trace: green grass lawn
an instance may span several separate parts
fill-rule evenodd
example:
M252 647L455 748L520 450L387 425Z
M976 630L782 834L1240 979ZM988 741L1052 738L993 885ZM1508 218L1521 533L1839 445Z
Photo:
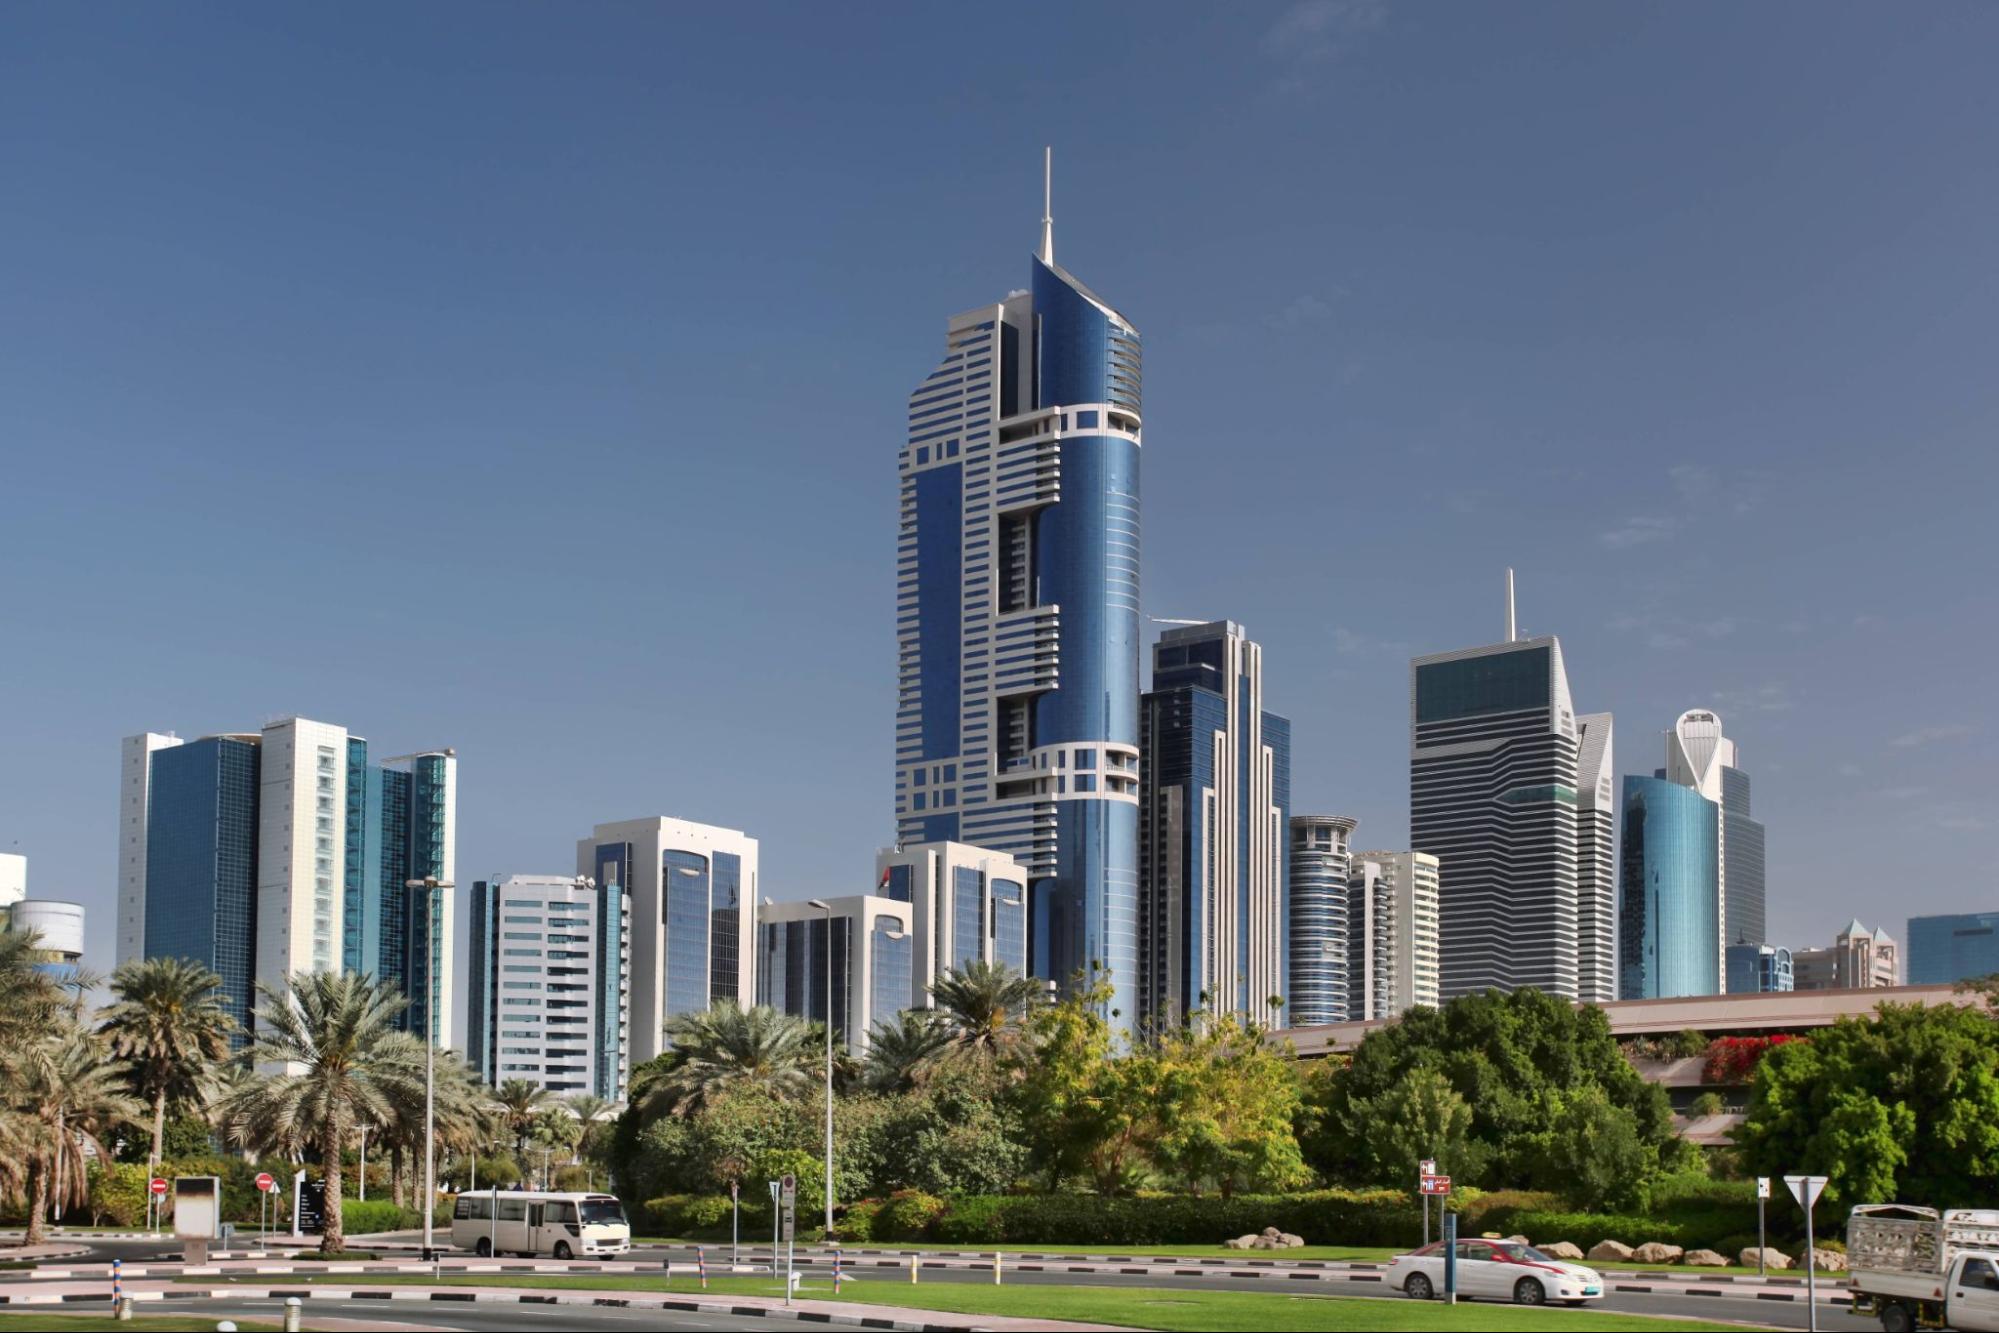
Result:
M1165 1331L1270 1330L1274 1333L1315 1333L1320 1330L1491 1330L1495 1333L1548 1329L1632 1333L1639 1330L1721 1330L1740 1326L1659 1319L1594 1311L1528 1310L1483 1303L1449 1308L1439 1303L1391 1299L1134 1288L1037 1286L994 1287L955 1283L910 1284L875 1278L846 1286L843 1300L953 1313L1106 1324ZM698 1296L702 1292L697 1279L621 1275L573 1276L451 1275L435 1281L417 1274L326 1276L319 1284L344 1288L363 1285L425 1285L604 1291L639 1291ZM782 1283L767 1277L711 1278L707 1294L782 1297ZM818 1300L834 1298L829 1280L802 1283L801 1297ZM240 1279L257 1287L271 1284L270 1277ZM180 1282L214 1283L214 1279L180 1278Z
M132 1321L120 1323L108 1315L58 1315L35 1313L0 1313L0 1330L48 1330L54 1333L114 1333L130 1330L136 1333L180 1333L186 1331L213 1333L219 1321L215 1319L174 1316L136 1316ZM277 1327L268 1323L238 1320L238 1329L261 1330Z
M1118 1257L1195 1257L1231 1260L1304 1260L1334 1262L1387 1262L1401 1251L1391 1247L1311 1246L1275 1251L1235 1251L1207 1244L1108 1245L1025 1244L997 1247L1002 1254L1015 1255L1026 1253ZM941 1257L989 1257L995 1252L992 1246L981 1250L913 1242L873 1242L845 1247L851 1250L918 1250ZM728 1242L645 1239L633 1242L691 1251L698 1246L712 1256L729 1251ZM759 1246L746 1240L742 1248L769 1251L768 1239ZM816 1256L821 1250L815 1246L812 1252Z

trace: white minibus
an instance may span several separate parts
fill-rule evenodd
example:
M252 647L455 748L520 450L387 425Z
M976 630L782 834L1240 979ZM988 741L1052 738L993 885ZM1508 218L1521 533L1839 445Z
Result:
M625 1253L631 1246L631 1230L621 1203L616 1197L607 1194L490 1190L462 1193L457 1197L451 1231L452 1245L486 1256L513 1254L529 1257L548 1256L561 1259Z

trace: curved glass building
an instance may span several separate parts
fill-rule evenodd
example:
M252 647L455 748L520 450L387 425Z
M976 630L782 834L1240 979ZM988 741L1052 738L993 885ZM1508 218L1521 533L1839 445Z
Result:
M1358 822L1347 816L1297 815L1289 819L1289 969L1286 1023L1293 1027L1346 1021L1349 1015L1349 880L1351 869L1349 839Z
M1624 828L1620 869L1621 921L1621 998L1629 1000L1722 994L1722 958L1719 805L1695 789L1664 778L1626 776L1623 789Z
M1051 230L1045 218L1042 247L1032 264L1030 287L948 320L945 357L909 398L908 436L899 456L900 514L897 553L897 703L895 795L899 836L904 843L964 842L1012 854L1029 875L1029 965L1034 974L1061 982L1104 973L1125 993L1138 979L1138 816L1140 337L1129 321L1054 262ZM1127 994L1118 1006L1127 1024L1134 1007Z

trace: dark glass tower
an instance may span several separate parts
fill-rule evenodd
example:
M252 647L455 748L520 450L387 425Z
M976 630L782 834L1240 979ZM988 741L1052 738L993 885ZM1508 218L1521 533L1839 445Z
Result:
M1140 355L1136 328L1055 262L1047 227L1028 288L949 320L945 358L910 397L908 436L899 458L901 508L897 553L898 690L895 789L898 832L903 843L959 841L1011 853L1030 875L1030 965L1035 974L1062 982L1108 970L1128 1018L1138 975L1138 754Z
M1623 836L1620 864L1621 997L1628 1000L1715 995L1722 991L1720 848L1720 809L1695 789L1658 777L1627 776L1624 781Z
M151 758L150 804L146 827L145 957L176 957L204 964L221 976L224 1007L239 1025L233 1044L247 1046L256 998L256 904L260 783L260 740L253 736L212 736L155 752Z

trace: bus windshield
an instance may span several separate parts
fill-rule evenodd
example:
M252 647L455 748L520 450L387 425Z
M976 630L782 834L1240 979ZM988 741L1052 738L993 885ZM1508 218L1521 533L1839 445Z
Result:
M581 1224L587 1225L626 1225L626 1219L621 1203L614 1199L590 1199L579 1202Z

